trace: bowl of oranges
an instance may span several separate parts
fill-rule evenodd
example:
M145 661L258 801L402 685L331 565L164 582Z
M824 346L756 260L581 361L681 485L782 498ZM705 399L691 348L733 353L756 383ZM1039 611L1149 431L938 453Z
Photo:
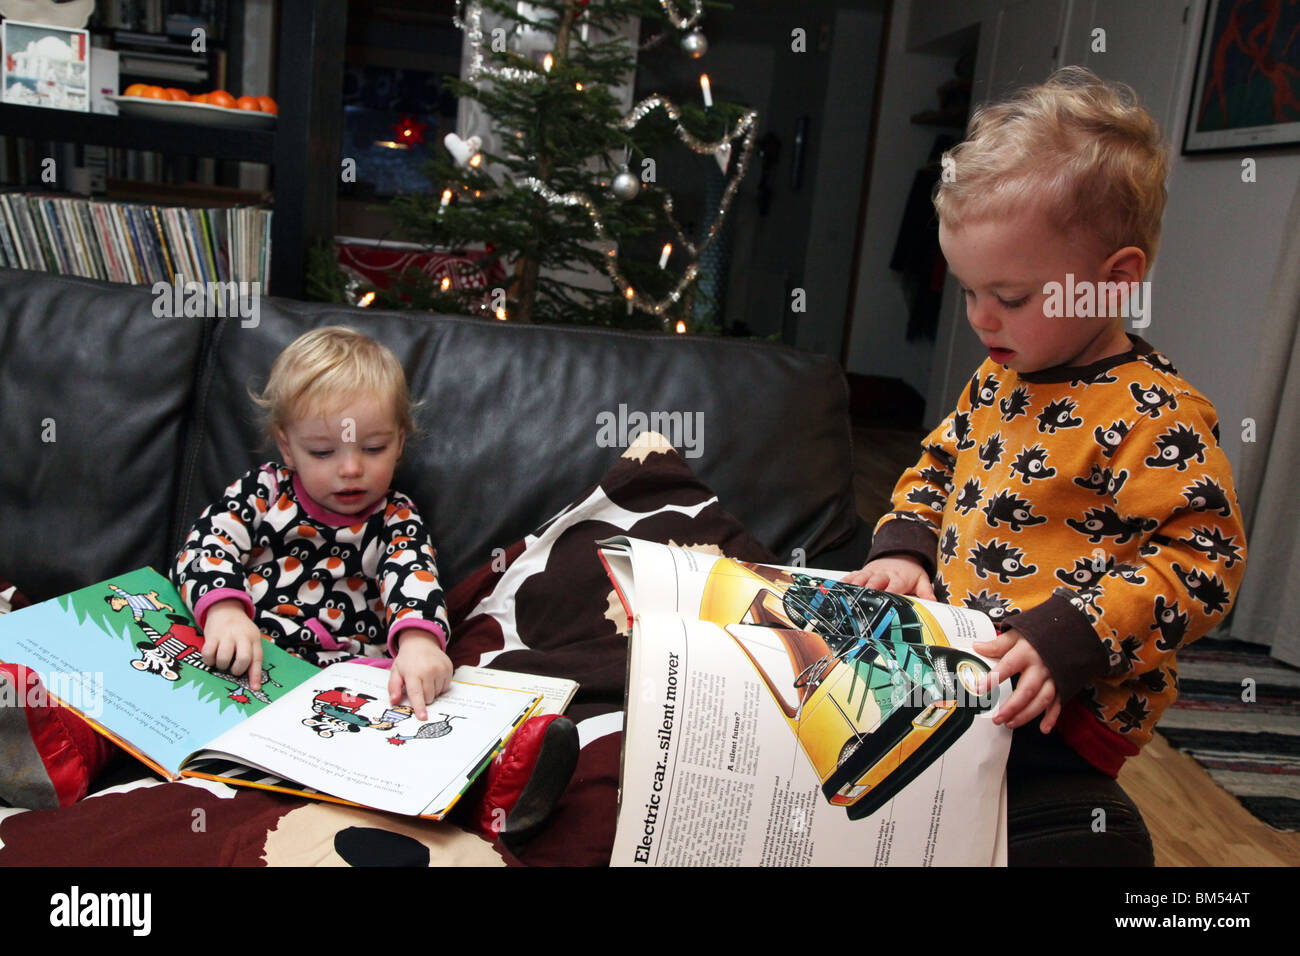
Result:
M216 90L203 94L193 95L181 89L137 83L128 87L121 95L110 97L118 106L120 114L125 115L229 127L262 128L273 126L278 110L275 100L268 96L247 96L235 97L225 90Z

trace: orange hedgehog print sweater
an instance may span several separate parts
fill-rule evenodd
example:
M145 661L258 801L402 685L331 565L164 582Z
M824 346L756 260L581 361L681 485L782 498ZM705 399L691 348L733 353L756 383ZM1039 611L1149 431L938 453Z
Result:
M889 511L876 526L869 559L903 553L918 559L929 570L938 600L986 612L1000 630L1013 626L1033 645L1050 671L1064 706L1055 731L1096 768L1112 775L1149 740L1160 715L1177 698L1176 650L1218 626L1231 607L1245 567L1246 543L1230 465L1219 446L1217 416L1213 404L1184 380L1166 357L1134 335L1132 350L1087 366L1054 368L1021 375L988 359L979 367L953 413L924 440L922 458L898 480Z

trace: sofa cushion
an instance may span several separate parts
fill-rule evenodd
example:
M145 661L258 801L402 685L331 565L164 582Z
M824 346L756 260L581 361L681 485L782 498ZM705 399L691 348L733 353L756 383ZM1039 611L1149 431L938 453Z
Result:
M471 664L578 680L580 687L566 714L577 724L582 745L576 771L547 828L529 845L522 858L529 864L606 865L612 848L617 798L628 635L626 615L597 554L596 541L620 534L701 549L748 561L770 562L775 559L720 503L676 452L645 435L612 465L600 482L531 535L504 548L448 594L453 636L448 652L455 664Z
M178 483L184 425L192 399L204 326L195 319L154 318L150 290L0 269L0 449L0 572L38 602L149 563L163 568L170 559L171 519Z
M393 485L416 501L433 536L445 585L455 583L488 558L493 547L521 536L564 505L573 489L598 482L610 458L639 428L639 415L666 411L693 468L764 543L782 556L799 546L809 558L854 532L847 392L839 368L828 359L775 346L731 339L637 334L606 330L523 325L408 312L383 312L265 299L257 328L244 328L238 319L215 321L210 365L199 388L195 444L188 455L176 520L183 529L234 477L265 458L267 450L246 390L262 388L275 356L297 336L320 324L347 323L391 347L404 363L423 432L409 440Z

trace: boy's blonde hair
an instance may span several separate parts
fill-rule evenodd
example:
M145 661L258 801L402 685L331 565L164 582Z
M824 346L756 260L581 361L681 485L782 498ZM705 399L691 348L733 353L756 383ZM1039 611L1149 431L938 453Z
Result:
M294 421L326 413L358 395L376 396L391 408L398 426L409 436L413 431L412 406L402 365L391 350L356 330L343 326L325 326L304 334L283 350L274 362L265 390L252 398L265 412L267 433L273 438L277 429L282 429Z
M952 173L942 177L933 200L941 222L953 230L963 222L1002 217L1030 208L1046 214L1064 234L1082 233L1104 245L1106 256L1128 245L1144 250L1149 268L1156 255L1166 197L1167 151L1157 121L1139 104L1135 92L1127 85L1106 83L1084 67L1065 67L1054 72L1044 83L1018 91L1007 100L978 108L969 122L966 139L944 155L944 166Z

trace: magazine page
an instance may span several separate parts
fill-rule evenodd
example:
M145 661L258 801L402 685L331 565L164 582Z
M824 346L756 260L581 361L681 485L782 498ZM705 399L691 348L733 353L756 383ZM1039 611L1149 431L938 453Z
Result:
M989 715L1010 682L980 697L973 689L989 665L969 650L969 640L931 630L943 607L899 598L881 604L885 627L871 626L872 635L828 637L786 626L712 623L662 615L638 615L631 647L620 808L612 862L616 865L991 865L999 858L1001 794L1011 731L993 725Z
M534 692L453 681L450 689L427 706L428 720L420 721L407 703L392 707L387 689L389 673L386 669L350 662L327 667L286 695L276 708L263 711L211 742L194 760L227 756L274 775L367 807L404 814L441 817L540 699Z
M38 673L47 692L81 713L93 725L165 775L175 777L185 756L285 694L287 690L318 673L317 668L264 641L263 688L252 692L247 674L238 677L208 668L201 659L203 639L181 598L165 577L148 567L0 617L0 661L23 665Z

